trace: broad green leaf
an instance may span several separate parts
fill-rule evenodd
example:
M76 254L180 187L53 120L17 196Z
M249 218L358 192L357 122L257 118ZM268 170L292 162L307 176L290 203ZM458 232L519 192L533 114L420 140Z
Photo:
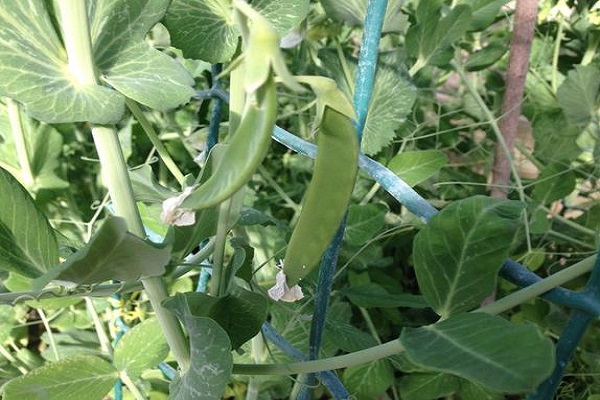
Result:
M354 352L379 345L378 344L374 337L368 333L364 332L350 324L332 319L326 321L325 332L331 337L336 338L340 348L342 350L349 353Z
M349 392L355 394L358 399L374 399L383 394L394 382L394 372L388 360L384 359L380 359L372 362L346 368L343 373L343 381L346 387Z
M62 263L36 281L36 286L42 287L52 280L57 280L82 284L92 284L104 282L110 280L133 281L143 277L162 275L170 258L170 245L159 248L128 232L125 220L119 217L109 216L85 247L70 256Z
M341 291L355 306L368 308L375 307L398 307L421 308L427 308L429 305L422 296L407 294L390 294L381 286L374 283L369 283L351 287Z
M600 112L600 71L597 67L590 65L585 66L577 65L570 71L565 79L558 89L557 94L557 99L560 106L564 112L568 121L572 124L584 127L588 125L592 119L592 117Z
M485 29L494 22L504 4L505 4L510 0L462 0L457 3L460 4L464 4L470 6L472 10L472 18L469 30L472 31L481 31Z
M390 144L397 136L396 131L401 125L410 111L416 99L416 89L403 75L392 69L380 66L376 72L376 77L362 138L361 149L366 155L374 155ZM338 85L348 98L352 98L352 90L350 81L354 81L356 66L356 62L347 62L350 76L346 77L340 61L336 53L322 50L319 54L331 75Z
M193 81L182 66L168 56L150 47L143 41L146 34L162 17L169 3L167 0L144 0L131 3L114 0L91 0L88 8L90 31L93 50L92 57L99 74L99 84L81 86L69 70L66 53L50 16L54 11L47 8L50 3L41 1L27 2L1 0L0 8L0 94L15 99L24 104L30 116L45 122L64 122L87 121L100 124L114 123L120 120L124 111L124 95L150 107L162 110L173 108L189 100L193 93Z
M460 381L460 389L457 394L461 400L505 400L505 396L496 392L492 392L470 381L462 379Z
M371 204L365 205L351 205L349 206L344 239L347 243L353 246L361 246L376 236L385 225L385 215L387 211L387 207L381 205Z
M377 71L372 96L362 137L361 148L366 155L374 155L390 144L397 136L396 131L405 120L405 117L409 114L416 99L416 91L414 86L403 76L396 71L386 68L379 67Z
M191 351L190 355L191 361L190 369L182 375L177 375L170 385L170 398L174 400L186 400L190 399L205 400L220 400L229 381L233 365L232 348L227 333L219 324L210 318L194 316L185 296L178 295L177 297L168 299L164 305L178 317L183 324L189 335Z
M303 19L307 16L309 10L310 0L252 0L252 6L258 11L273 25L280 37L284 36L287 33L293 28L299 25Z
M111 389L118 377L118 373L112 365L101 358L93 356L83 356L63 360L53 363L49 363L7 383L3 388L3 400L79 400L83 399L92 400L101 400Z
M416 373L403 376L400 382L398 390L402 395L402 400L433 400L450 396L458 391L460 387L460 378L449 374L441 373Z
M452 44L460 39L470 26L472 14L470 6L462 4L457 5L445 16L441 17L441 2L437 0L433 1L419 2L416 12L417 23L408 30L406 37L406 46L410 55L417 59L411 71L412 75L427 65L443 66L449 62L453 55Z
M474 196L451 204L430 219L429 223L416 235L413 247L413 256L417 278L421 291L434 310L443 317L473 308L492 292L497 280L497 274L506 258L513 239L520 225L520 218L524 205L517 201L506 201L480 196Z
M240 237L235 237L231 239L231 244L234 250L234 253L230 260L226 269L226 281L233 282L233 277L237 276L248 282L252 281L254 249L248 244L246 240Z
M127 373L130 378L135 379L145 370L154 368L165 359L169 351L169 348L164 336L160 324L156 318L148 319L137 325L126 333L119 341L115 349L113 362L115 366L119 371Z
M180 293L165 301L164 306L171 309L187 307L193 317L207 317L217 322L227 333L231 341L232 348L236 349L256 335L260 331L260 327L267 317L267 309L268 305L265 297L256 293L234 286L229 294L223 297L214 297L200 292Z
M535 144L534 156L539 159L550 163L564 160L571 161L577 158L582 152L577 143L577 138L581 132L580 128L569 123L563 112L559 112L544 113L534 120L533 129Z
M567 163L553 163L544 168L540 174L532 194L532 198L537 201L544 204L548 204L565 197L575 190L576 182L576 176L574 172Z
M429 326L417 328L404 328L399 340L405 348L406 354L411 361L432 371L444 372L457 375L497 392L516 393L533 391L552 371L554 366L554 349L551 341L543 336L535 326L527 324L512 324L500 317L481 313L463 313Z
M172 44L183 51L184 57L198 59L213 63L229 61L234 54L238 44L239 31L233 20L232 5L232 0L173 0L167 11L164 22L170 33Z
M39 211L30 195L17 181L11 174L0 167L0 268L30 278L35 278L43 274L59 260L57 240L54 232L44 215Z
M415 186L429 178L439 171L448 162L447 157L444 152L437 150L424 150L420 151L411 151L403 152L393 157L387 166L391 170L410 186Z
M497 62L508 50L506 45L503 42L497 41L491 43L482 49L470 54L464 66L465 70L470 71L478 71L489 67Z
M349 0L345 1L331 0L321 0L321 3L328 16L337 21L345 23L352 26L363 26L366 14L368 0ZM393 0L388 2L384 21L382 29L382 33L391 32L399 32L404 30L407 20L401 11L401 7L404 1L398 0Z
M1 106L0 119L0 165L6 169L31 191L35 192L41 189L59 189L68 187L68 183L57 176L55 171L59 166L59 156L61 155L63 142L61 134L49 125L35 122L22 113L20 113L23 137L25 144L31 170L33 182L28 183L19 162L12 129L8 119L6 108Z

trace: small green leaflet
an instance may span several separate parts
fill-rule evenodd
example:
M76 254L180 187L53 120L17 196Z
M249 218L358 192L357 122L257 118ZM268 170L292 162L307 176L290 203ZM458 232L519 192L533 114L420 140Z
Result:
M403 152L393 157L387 167L391 170L410 186L414 186L426 180L438 172L441 168L447 164L447 157L444 152L437 150L424 150L420 151L411 151Z
M383 394L394 382L394 371L389 361L385 359L382 359L346 368L343 373L343 380L346 387L349 392L355 394L360 399L374 399Z
M415 237L413 248L413 256L417 278L422 293L435 311L443 317L474 308L494 289L498 273L504 261L507 257L510 246L521 223L521 215L524 205L517 201L505 201L483 196L476 196L454 202L435 215L430 220Z
M585 127L591 122L594 117L599 119L600 107L600 70L596 67L592 65L583 66L579 64L570 71L565 79L558 89L556 97L567 118L570 123L581 127Z
M37 208L31 196L11 174L0 167L0 269L13 272L28 278L36 278L43 274L59 261L58 246L54 231L43 214Z
M177 376L170 384L170 398L174 400L220 400L229 381L233 365L232 348L227 334L219 324L212 319L193 315L190 309L185 297L178 297L181 301L168 301L164 306L176 315L183 324L189 334L191 350L191 368L181 376Z
M493 391L509 393L531 392L552 372L554 364L554 348L551 341L543 336L535 326L527 324L512 324L500 317L481 313L463 313L429 326L417 328L404 328L399 340L404 347L408 358L414 363L428 370L454 374L479 384Z
M140 376L143 371L154 368L165 359L169 351L168 345L162 331L160 324L156 318L151 318L142 322L126 332L124 336L120 339L115 348L113 362L115 366L119 371L126 372L130 378L135 379Z
M41 399L52 400L101 400L111 389L118 377L118 372L111 364L96 356L80 356L52 363L48 363L41 367L33 370L26 375L13 379L2 388L3 400L37 400Z

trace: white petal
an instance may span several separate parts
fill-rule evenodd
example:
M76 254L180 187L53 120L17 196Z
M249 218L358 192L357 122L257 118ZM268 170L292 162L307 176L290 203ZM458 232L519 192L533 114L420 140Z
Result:
M195 222L195 214L194 210L184 208L182 209L178 208L191 193L195 187L188 187L179 195L165 200L162 205L161 220L167 223L178 226L184 226L193 225Z
M302 299L304 296L301 289L299 285L295 285L291 288L289 288L286 282L286 277L284 272L281 269L276 276L276 284L268 290L269 297L276 301L281 300L287 302L293 302Z

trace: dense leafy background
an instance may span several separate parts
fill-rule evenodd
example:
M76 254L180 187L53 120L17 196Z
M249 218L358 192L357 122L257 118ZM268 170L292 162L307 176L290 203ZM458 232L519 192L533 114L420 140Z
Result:
M523 187L511 187L508 204L485 200L497 140L477 97L499 117L513 9L504 0L448 1L389 1L374 92L361 150L391 169L442 211L427 227L365 176L360 175L353 195L320 356L360 350L400 337L404 344L417 347L433 344L452 354L463 354L442 340L447 330L459 336L495 325L499 328L474 344L484 352L501 345L509 356L535 347L541 355L521 374L546 372L550 346L538 336L558 337L570 312L539 299L529 302L489 321L462 313L475 308L497 286L497 297L513 292L516 286L495 277L501 261L508 255L545 277L594 253L600 244L600 110L599 3L544 0L540 5L517 142L516 166ZM104 254L107 265L124 273L112 278L137 278L142 270L162 274L161 266L115 263L102 238L120 235L124 249L144 254L139 263L166 256L163 250L131 238L103 212L105 192L88 126L77 122L118 122L119 135L131 172L145 225L163 236L167 228L159 222L160 202L181 188L158 159L139 123L124 113L123 94L149 107L144 111L183 173L197 175L202 168L194 161L204 147L215 101L191 97L196 90L209 90L214 80L209 62L230 62L237 49L239 32L232 23L231 0L202 1L142 2L127 15L114 0L91 10L95 58L101 79L93 91L79 92L62 73L67 62L53 15L39 1L36 14L21 10L20 24L8 19L7 8L27 4L3 0L0 9L0 43L17 42L18 47L0 47L0 79L9 83L0 92L24 103L23 134L33 172L32 181L22 174L6 106L0 107L0 165L14 177L0 169L0 274L4 291L29 289L31 282L53 268L59 256L67 257L80 250L76 259L49 274L88 285L108 278L105 274L88 281L67 269L74 264L111 271L96 257L99 267L86 258L94 251ZM166 357L145 295L138 291L115 299L94 299L95 308L114 336L117 316L133 329L116 348L112 362L105 361L85 301L62 298L0 307L0 384L59 358L80 355L59 363L59 369L37 369L43 381L70 374L86 383L75 388L88 396L109 390L120 371L128 371L154 399L165 398L170 384L153 366ZM170 385L177 399L193 395L198 381L207 383L201 390L243 398L249 385L259 385L262 399L287 398L294 383L287 377L247 378L239 375L229 380L230 349L241 347L234 362L283 362L291 359L270 345L245 342L256 332L267 311L263 298L238 287L232 295L198 311L194 293L176 295L167 304L190 332L192 352L198 359L217 362L221 373L209 383L203 379L212 372L193 367ZM260 293L270 287L311 175L313 162L273 142L266 161L249 183L235 230L238 239L226 248L227 262ZM331 76L348 96L352 95L366 0L308 2L263 0L251 2L295 45L284 53L292 74ZM482 375L487 366L466 358L452 369L415 350L404 356L346 369L339 374L345 385L360 398L429 399L452 395L462 399L503 398L496 391L516 382L521 391L530 390L529 383L510 375L510 361L496 367L503 380L491 387ZM557 398L593 399L600 395L600 326L594 324L582 341ZM313 141L313 95L278 88L278 125ZM269 304L270 323L290 342L306 353L314 303L299 305ZM174 262L214 233L215 215L207 209L201 229L175 231ZM199 282L197 272L169 281L170 294L194 291ZM13 396L28 396L27 378L18 378L5 390ZM231 305L244 310L247 320L232 318L224 310ZM506 320L516 323L527 339L515 346L512 326ZM111 31L99 22L104 15L117 18ZM315 293L315 274L304 282L306 293ZM457 74L453 63L465 66L466 79ZM14 62L21 65L21 74L12 82ZM453 275L431 274L436 264ZM583 287L584 278L568 283L573 290ZM25 239L24 226L35 226L35 233ZM46 333L41 326L42 315L53 330ZM453 317L435 326L438 315ZM328 394L319 386L314 398ZM6 261L18 251L19 262ZM144 350L159 356L139 357ZM40 215L46 214L56 234ZM75 390L67 384L60 393Z

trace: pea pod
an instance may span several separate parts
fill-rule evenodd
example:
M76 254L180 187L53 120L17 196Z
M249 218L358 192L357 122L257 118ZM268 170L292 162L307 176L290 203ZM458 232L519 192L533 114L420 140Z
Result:
M223 201L234 194L247 182L263 160L269 148L270 136L275 124L276 114L276 100L275 85L272 75L265 83L258 88L254 95L254 99L248 101L239 126L232 138L223 151L222 162L215 169L213 174L184 200L180 208L198 210L213 206Z
M304 204L297 224L292 235L286 251L283 269L288 287L292 288L318 265L323 254L336 233L343 218L350 200L358 168L358 156L359 146L356 132L351 120L344 114L330 107L325 106L323 112L317 136L317 155L313 176L307 191Z

